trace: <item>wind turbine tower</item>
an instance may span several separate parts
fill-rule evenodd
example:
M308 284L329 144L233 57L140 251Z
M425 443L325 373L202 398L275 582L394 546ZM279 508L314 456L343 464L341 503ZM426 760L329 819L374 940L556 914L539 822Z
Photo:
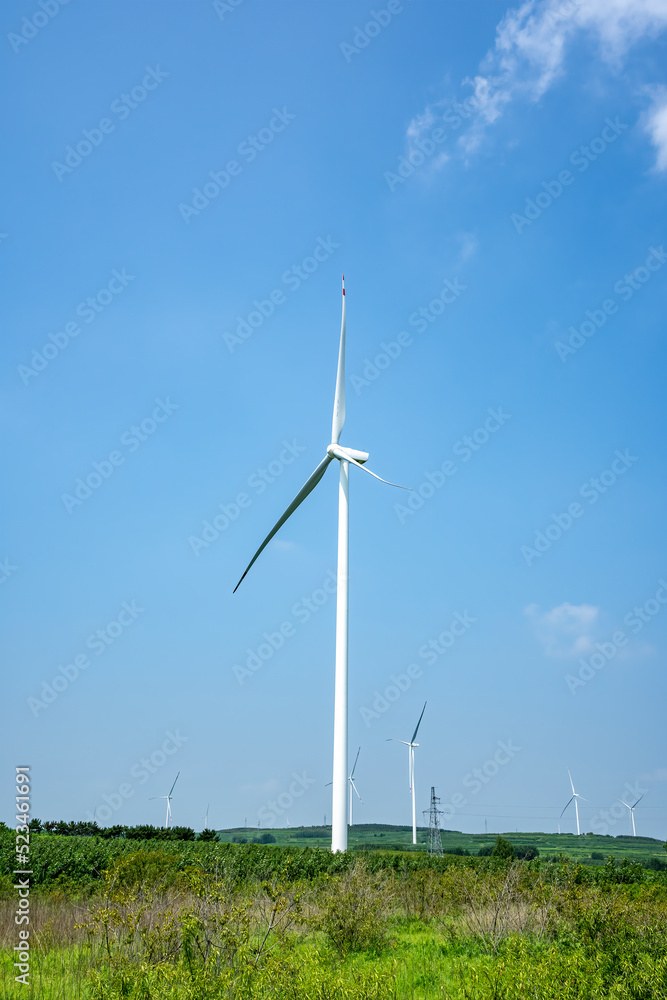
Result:
M349 784L349 825L353 826L353 791L357 796L362 805L363 801L356 787L354 780L354 776L358 759L359 757L361 747L359 746L352 770L348 778Z
M387 483L365 466L369 453L339 445L345 419L345 362L346 306L344 280L343 276L342 299L342 316L331 437L325 456L305 484L265 538L250 561L235 588L235 592L261 553L282 526L320 482L332 461L339 460L338 556L335 663L333 763L332 828L332 852L345 851L347 847L348 819L348 631L349 561L349 465L358 467L382 482Z
M580 833L580 827L578 807L578 800L587 801L584 797L579 795L575 790L571 774L568 768L568 774L572 790L572 795L561 813L561 817L562 817L569 805L574 801L576 818L577 834L579 837Z
M180 772L178 772L169 792L166 796L151 797L151 800L160 799L166 799L166 811L165 830L170 826L172 817L171 808L171 801L173 790L180 774Z
M633 805L629 805L628 803L623 800L618 799L621 803L629 809L630 824L632 832L632 836L636 837L636 831L635 824L634 811L636 807L644 796L643 795L638 798Z
M410 742L406 741L392 739L386 740L405 744L408 748L409 776L409 787L412 800L412 811L413 845L417 845L416 818L416 802L415 779L415 758L414 749L420 745L415 742L418 731L425 711L426 703L425 703Z

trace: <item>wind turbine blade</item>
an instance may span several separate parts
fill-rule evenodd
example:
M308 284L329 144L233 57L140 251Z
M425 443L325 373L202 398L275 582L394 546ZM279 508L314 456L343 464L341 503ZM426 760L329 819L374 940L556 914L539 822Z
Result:
M391 482L384 479L373 472L366 466L362 464L352 457L349 454L345 449L333 444L330 448L330 453L340 460L346 461L358 467L378 480L390 486L403 489L408 491L412 491L412 487L406 487Z
M169 793L169 797L171 797L174 788L179 776L180 776L180 770L177 774L176 778L171 788Z
M267 545L282 526L300 505L303 501L314 489L322 478L328 466L332 460L332 456L327 455L318 466L281 517L264 540L254 555L233 591L235 593L252 566Z
M564 813L573 800L574 800L575 796L573 795L568 802L562 811L560 815L562 817Z
M425 703L420 716L416 727L412 737L411 743L414 743L419 728L423 717L426 705L426 701Z
M619 799L620 802L629 809L630 809L634 808L632 807L627 803L623 800L621 800Z
M576 794L573 782L570 772L568 768L568 774L570 782L572 789L573 795Z
M358 791L354 782L350 779L352 787L354 790L361 803L363 804L363 801Z
M351 781L353 777L355 772L356 766L359 756L361 747L359 747L350 776Z
M634 810L638 804L642 799L644 796L643 794L634 804L631 808Z
M384 741L391 742L398 742L404 745L408 746L412 745L409 742L396 739L392 738L389 738Z
M338 444L345 420L345 348L346 326L346 305L344 279L343 274L342 283L342 316L337 375L335 392L331 441Z

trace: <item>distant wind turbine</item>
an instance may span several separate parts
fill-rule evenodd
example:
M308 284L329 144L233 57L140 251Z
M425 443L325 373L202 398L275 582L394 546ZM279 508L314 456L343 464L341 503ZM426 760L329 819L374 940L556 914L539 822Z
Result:
M642 795L635 802L632 806L627 803L623 800L618 800L629 809L631 823L632 835L636 836L635 820L634 815L634 811L636 807L644 796Z
M562 811L561 818L573 800L575 804L576 823L577 829L577 835L580 835L580 828L578 806L578 800L587 801L584 797L576 793L571 775L568 768L568 774L573 794Z
M172 818L171 807L171 799L174 788L180 774L180 772L178 772L173 784L168 794L164 796L151 797L151 800L160 799L166 799L166 812L165 829L169 827Z
M333 459L339 460L339 510L334 709L332 823L332 852L345 851L347 847L348 803L347 798L348 766L348 634L349 558L349 464L354 465L382 482L387 482L364 466L370 455L365 452L341 446L339 442L345 419L345 362L346 306L344 279L343 275L342 302L342 317L331 438L325 456L258 548L234 589L235 592L261 553L282 526L320 482Z
M355 759L353 767L348 778L349 786L349 825L353 826L353 790L359 799L360 803L364 803L356 787L354 780L354 776L358 759L359 757L361 747L359 747Z
M206 813L204 817L204 829L208 829L208 820L209 810L209 806L207 803L207 808Z
M359 757L361 746L358 750L351 773L348 777L349 787L349 826L353 825L353 789L362 804L363 802L354 782L354 774L356 769L356 765ZM325 786L326 787L332 786L333 782L328 782ZM325 818L325 826L326 824L326 816Z
M415 759L414 750L419 744L415 742L416 738L426 706L426 701L411 740L412 741L392 740L394 739L387 740L401 743L409 747L409 785L412 798L412 815L413 837L413 844L417 845L416 826L416 803L415 780Z

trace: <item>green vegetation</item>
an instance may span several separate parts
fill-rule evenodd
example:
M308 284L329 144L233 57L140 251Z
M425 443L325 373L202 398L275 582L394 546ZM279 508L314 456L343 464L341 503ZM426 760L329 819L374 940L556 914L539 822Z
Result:
M627 858L583 865L561 856L556 861L524 860L508 835L492 841L490 856L452 855L433 859L423 852L371 850L338 855L309 846L313 838L299 838L301 847L172 840L32 835L30 849L32 871L30 984L15 983L16 899L12 884L14 836L0 832L0 945L0 997L4 1000L270 1000L588 1000L667 1000L667 874Z
M563 854L583 864L588 864L603 861L609 856L647 863L652 859L667 868L667 860L662 841L649 838L626 836L602 836L590 833L578 837L574 834L522 833L502 832L502 837L512 845L518 858L533 848L541 860L556 859ZM348 845L352 850L394 850L422 852L426 849L428 830L418 827L418 846L412 847L412 827L374 824L355 824L349 831ZM330 848L332 828L321 826L310 827L274 829L270 831L279 846L303 846L305 842L314 847ZM447 853L467 852L476 857L484 847L488 855L493 848L499 833L481 834L468 834L447 830L442 833L443 850ZM256 829L237 828L218 831L218 840L229 843L237 836L245 837L250 842L253 837L263 832ZM592 859L593 852L602 857Z

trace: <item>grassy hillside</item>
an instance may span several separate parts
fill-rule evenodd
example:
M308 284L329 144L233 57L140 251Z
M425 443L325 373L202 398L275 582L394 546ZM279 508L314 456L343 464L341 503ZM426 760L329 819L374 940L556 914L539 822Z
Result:
M653 858L667 863L667 854L661 841L650 838L623 836L611 836L538 833L501 833L516 847L535 846L539 851L540 857L545 858L562 853L577 861L592 862L592 853L645 862ZM418 845L412 846L412 827L377 824L359 824L350 828L348 839L349 847L354 849L415 850L422 851L426 849L428 830L423 827L418 827ZM240 837L249 841L261 834L272 833L278 845L330 847L331 827L318 826L263 830L238 828L218 831L219 840L228 842ZM445 852L460 848L476 855L481 847L493 845L497 836L495 832L487 835L467 834L454 831L443 831L442 841Z

